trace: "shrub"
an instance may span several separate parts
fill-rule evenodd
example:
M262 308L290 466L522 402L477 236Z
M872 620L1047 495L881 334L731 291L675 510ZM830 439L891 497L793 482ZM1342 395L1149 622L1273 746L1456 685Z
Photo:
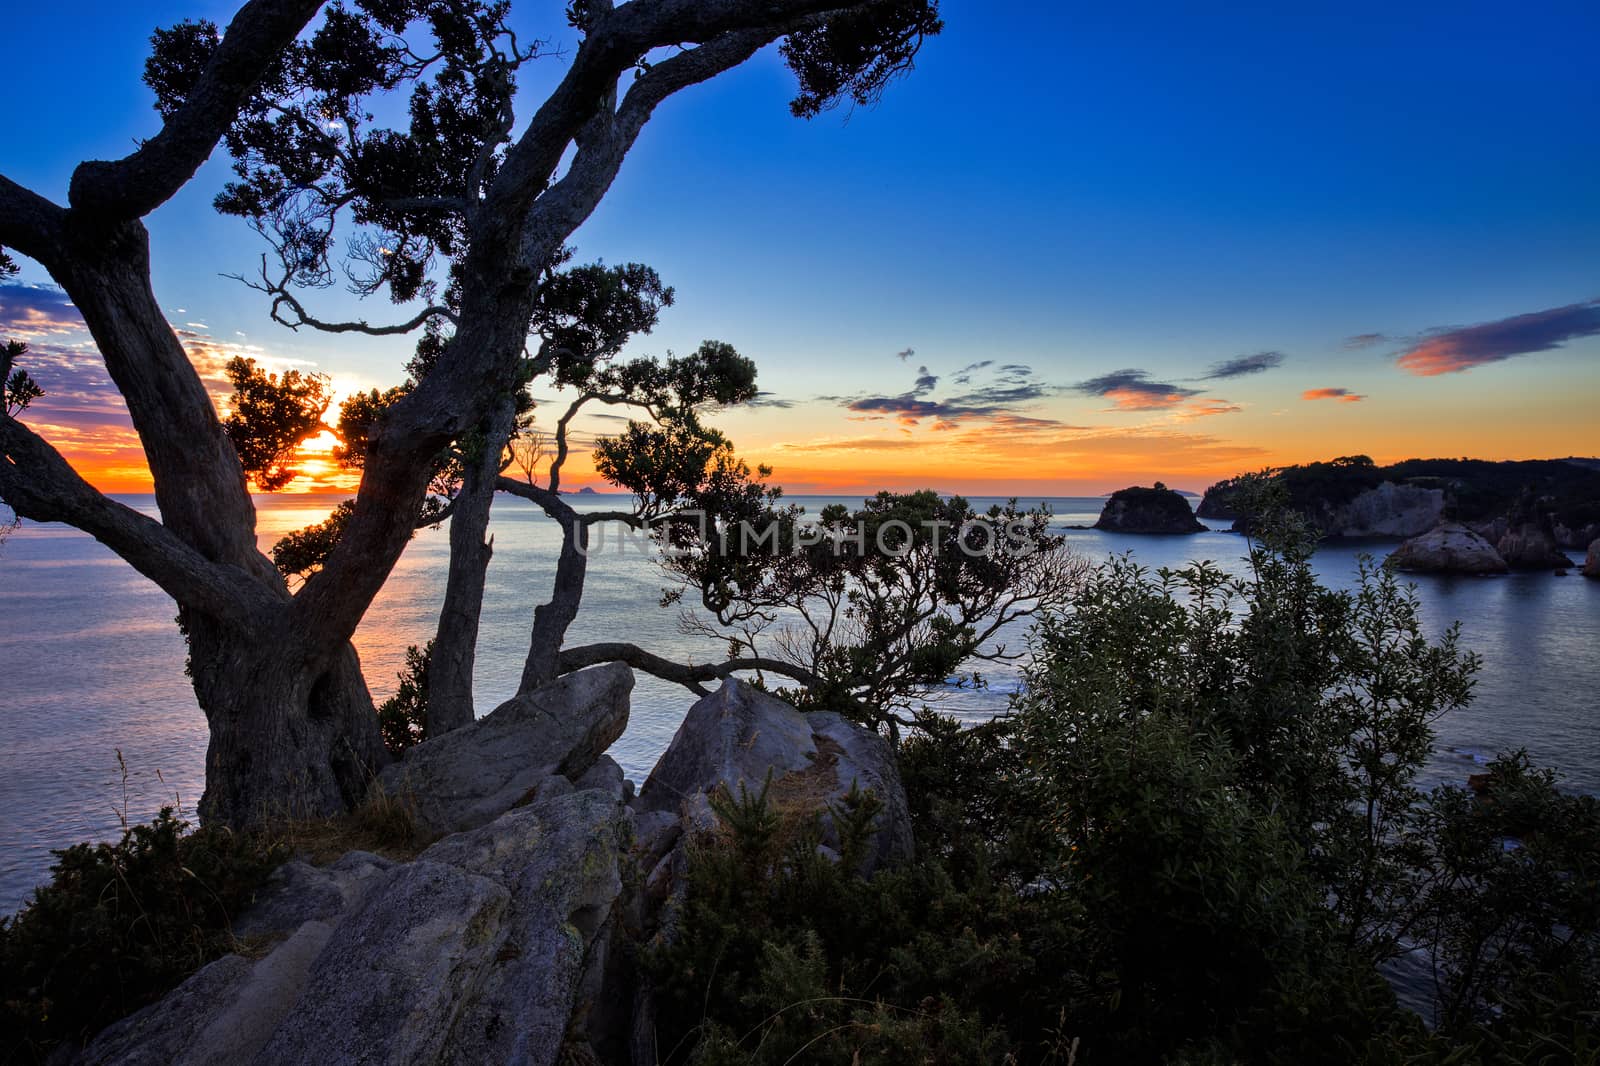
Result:
M0 919L0 1016L3 1020L3 1045L7 1060L43 1058L56 1044L87 1038L109 1023L155 1000L201 966L237 947L229 925L275 866L287 858L284 847L264 838L235 833L225 828L190 829L167 807L150 823L130 826L117 843L79 844L57 852L51 880L12 918Z
M397 757L426 737L429 667L433 646L431 641L421 649L414 645L407 647L405 667L397 673L399 687L395 695L380 705L377 712L382 739L391 753Z

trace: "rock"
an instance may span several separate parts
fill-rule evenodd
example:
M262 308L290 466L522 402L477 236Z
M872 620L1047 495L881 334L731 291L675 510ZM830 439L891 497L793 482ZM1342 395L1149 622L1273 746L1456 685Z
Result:
M633 675L623 664L608 664L572 673L527 695L514 698L472 724L421 743L381 772L377 783L391 795L407 796L414 805L420 827L435 833L455 832L485 825L515 805L566 790L550 779L556 774L575 779L587 772L627 726Z
M286 940L258 961L230 955L205 967L156 1004L106 1029L74 1061L86 1063L180 1063L189 1066L315 1062L327 1066L354 1064L512 1063L551 1066L569 1045L586 1041L585 1023L604 984L612 912L622 889L622 863L631 815L608 791L584 790L519 808L480 828L444 838L411 863L390 863L354 852L323 871L291 870L275 880L273 896L304 888L308 901L299 911L280 900L259 908L281 926L299 913L330 912L352 887L358 897L328 920L308 919Z
M1491 544L1460 523L1443 523L1429 532L1405 541L1388 557L1387 565L1400 570L1414 572L1482 574L1507 572L1507 564Z
M570 1027L574 1039L585 1039L583 1020L600 991L600 973L605 965L612 907L622 890L621 865L628 813L606 792L582 791L524 810L513 811L485 828L443 840L421 856L477 872L507 886L512 896L493 964L482 973L472 996L462 1004L441 1062L472 1066L479 1063L554 1063Z
M1118 491L1109 498L1094 528L1106 531L1142 534L1189 534L1203 532L1207 529L1196 517L1188 500L1158 482L1154 488L1132 487Z
M1600 579L1600 538L1596 538L1588 547L1586 558L1582 571L1583 576L1594 579Z
M622 767L608 755L602 755L587 771L573 781L575 788L579 790L599 790L614 796L617 803L625 803L632 797Z
M1558 548L1548 520L1528 519L1520 522L1514 522L1496 545L1498 551L1509 567L1516 570L1532 570L1566 568L1574 565Z
M331 921L360 901L369 887L395 865L394 861L368 852L351 851L329 865L318 867L302 861L291 861L277 868L259 892L255 903L233 923L234 933L241 937L288 935L308 921Z
M862 872L911 857L913 846L907 802L891 749L885 739L830 712L806 713L737 679L729 679L714 693L695 703L640 791L635 807L641 815L664 811L681 812L721 784L738 796L741 785L752 793L760 790L770 769L772 776L770 799L781 808L825 811L830 803L838 803L856 783L863 791L871 789L884 806L875 819L877 833ZM824 841L837 849L840 842L830 817L824 816Z
M237 955L226 956L201 969L165 998L105 1029L73 1062L87 1066L122 1064L131 1066L226 1066L250 1061L298 1000L313 962L323 951L333 930L326 922L309 921L267 957L253 963Z
M1414 537L1429 531L1440 523L1446 504L1446 494L1443 489L1390 482L1383 483L1360 493L1348 502L1314 519L1327 536L1349 538L1384 537Z

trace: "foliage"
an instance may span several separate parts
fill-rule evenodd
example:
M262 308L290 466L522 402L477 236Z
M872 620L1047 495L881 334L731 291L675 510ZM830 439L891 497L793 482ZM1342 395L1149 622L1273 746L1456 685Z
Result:
M846 99L859 106L875 104L892 80L909 70L925 37L940 34L944 24L938 16L938 5L927 0L890 0L867 11L836 15L817 28L797 32L781 45L781 54L800 80L800 91L789 107L797 117L813 118Z
M42 388L21 368L13 369L16 363L28 351L25 343L13 340L5 343L0 349L0 384L3 388L3 416L13 418L27 409L31 403L44 395Z
M1600 470L1564 460L1492 461L1465 459L1411 459L1381 467L1365 456L1343 456L1327 462L1290 466L1265 472L1285 488L1289 506L1314 519L1385 482L1446 490L1448 513L1457 520L1472 522L1508 515L1527 495L1538 501L1540 510L1573 529L1600 522ZM1248 476L1224 480L1208 488L1201 513L1209 518L1237 517L1246 511L1234 497L1240 485Z
M1087 577L1070 608L1048 611L1035 634L1036 661L1011 714L972 730L924 713L899 753L918 844L916 861L865 880L815 856L810 838L761 816L765 795L716 805L724 831L696 845L675 940L656 950L652 973L680 1048L669 1061L811 1061L849 1063L923 1048L932 1061L1086 1062L1389 1063L1596 1061L1595 1009L1600 993L1600 800L1564 794L1520 753L1495 762L1476 793L1449 787L1424 795L1415 784L1437 715L1469 699L1476 663L1450 631L1431 641L1422 636L1414 593L1369 564L1352 594L1323 590L1310 572L1310 534L1293 516L1266 515L1247 578L1233 581L1209 565L1153 573L1116 558ZM1404 950L1423 952L1439 977L1434 1031L1400 1007L1377 967Z
M1582 1042L1591 1058L1600 1054L1595 1026L1600 1020L1600 799L1559 792L1554 773L1533 767L1524 751L1496 758L1473 792L1449 786L1436 791L1426 809L1420 838L1425 842L1422 923L1424 936L1440 945L1438 976L1439 1023L1451 1032L1481 1025L1486 1043L1501 1045L1538 1036L1538 1028L1559 1025L1539 1041L1552 1053L1563 1038L1588 1030Z
M331 402L327 377L288 369L280 375L261 370L252 358L235 357L226 364L226 372L234 391L230 401L231 412L223 424L247 476L264 492L278 491L299 475L292 463L294 453L301 443L323 431L322 419Z
M236 948L229 922L250 902L270 871L286 857L285 849L267 838L237 834L223 827L192 830L167 807L150 823L130 826L117 843L81 844L56 852L51 883L36 889L33 898L15 917L0 920L0 1019L4 1019L0 1045L7 1060L43 1059L57 1044L84 1038L110 1022L158 998L203 964Z
M963 497L941 498L936 492L880 493L855 510L831 504L813 520L748 480L728 479L746 490L702 496L706 508L689 521L662 524L655 531L666 549L663 565L680 583L667 597L673 603L693 594L704 614L686 614L686 625L727 640L730 648L784 664L807 688L796 697L811 705L832 707L873 725L903 726L914 703L929 699L948 683L983 685L972 663L1017 660L1021 652L1000 640L1003 629L1042 608L1067 603L1085 567L1048 528L1048 509L1019 509L1015 500L978 513Z
M404 668L396 674L399 684L396 694L378 707L380 731L385 744L393 755L399 756L407 749L422 741L426 737L429 665L434 644L431 640L421 649L414 645L407 647Z

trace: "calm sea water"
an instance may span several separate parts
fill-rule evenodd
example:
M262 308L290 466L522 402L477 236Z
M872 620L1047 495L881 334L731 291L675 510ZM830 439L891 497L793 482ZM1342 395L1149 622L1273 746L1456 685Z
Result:
M115 836L121 816L137 821L174 802L190 813L203 788L205 725L183 673L184 650L171 600L95 541L63 526L28 525L0 547L0 882L0 914L14 909L48 870L51 847ZM1474 704L1438 722L1440 748L1429 779L1458 781L1497 751L1521 747L1565 772L1570 786L1600 794L1600 583L1534 573L1496 578L1418 577L1426 626L1435 634L1459 619L1465 642L1486 660ZM515 693L534 606L547 597L560 531L530 504L507 498L497 502L494 519L495 552L483 615L476 685L480 714ZM575 643L624 638L681 661L713 661L719 644L679 632L676 613L657 607L662 574L642 552L610 546L591 562L583 609L568 638ZM393 692L406 647L431 638L442 593L448 541L443 531L423 531L410 547L355 637L367 677L378 700ZM1078 550L1096 559L1129 550L1152 568L1207 558L1235 572L1243 569L1244 541L1218 528L1192 537L1141 537L1072 529L1067 535ZM611 752L635 781L642 781L693 700L680 687L639 676L629 729ZM334 499L314 496L258 497L262 545L325 516ZM1003 708L1017 681L1015 670L998 669L988 692L954 692L939 707L976 720ZM1322 549L1316 564L1326 584L1353 586L1360 547L1339 545ZM1060 526L1092 524L1104 501L1092 497L1049 500ZM573 497L579 508L611 509L617 499ZM152 497L125 497L126 502L155 515ZM811 511L831 501L796 497Z

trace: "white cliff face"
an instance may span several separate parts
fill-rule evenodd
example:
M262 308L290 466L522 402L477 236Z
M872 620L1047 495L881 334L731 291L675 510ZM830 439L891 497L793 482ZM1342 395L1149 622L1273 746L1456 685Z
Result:
M1585 577L1600 579L1600 538L1596 538L1589 546L1582 572Z
M1377 487L1364 491L1348 503L1333 509L1323 526L1327 535L1339 537L1415 537L1433 529L1440 523L1445 505L1445 492L1441 489L1385 482Z

